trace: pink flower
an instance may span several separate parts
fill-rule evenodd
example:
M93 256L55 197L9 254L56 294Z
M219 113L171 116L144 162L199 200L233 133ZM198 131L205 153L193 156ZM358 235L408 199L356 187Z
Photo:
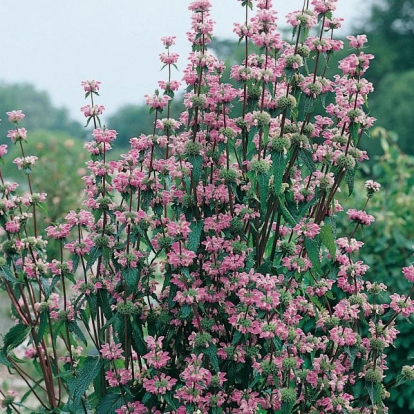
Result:
M99 90L101 82L100 81L90 80L86 80L88 81L83 81L81 82L81 86L83 86L85 92L95 92Z
M105 377L111 387L115 387L119 385L119 384L126 385L132 378L132 371L129 369L121 368L116 371L107 371Z
M320 226L313 222L306 219L302 219L300 223L296 225L293 229L297 234L299 236L304 235L305 237L313 239L316 235L320 233Z
M408 266L410 267L405 267L402 269L402 273L403 271L405 277L409 282L413 282L414 284L414 266L412 265Z
M334 3L338 0L333 0L329 1L325 0L312 0L311 4L314 6L314 9L316 13L320 14L324 14L330 11L334 11L336 10L336 6Z
M178 60L179 56L177 53L163 53L159 55L160 59L161 62L166 65L176 64Z
M49 226L45 229L47 233L47 236L52 238L55 239L65 239L68 235L69 234L72 227L70 224L60 224L53 226Z
M8 152L7 149L7 145L3 144L1 145L0 146L0 157L2 157Z
M107 343L102 345L101 350L100 349L103 358L109 360L116 360L124 357L122 355L123 352L121 343L116 343L118 344L112 343Z
M174 267L181 267L179 266L187 267L191 265L196 257L195 253L186 249L182 246L180 242L175 242L172 246L172 251L167 254L168 258L168 263Z
M376 220L375 219L372 215L367 214L364 210L349 209L347 212L349 219L354 221L362 225L369 225Z
M98 128L99 129L94 129L92 134L96 142L101 143L109 143L115 140L117 135L117 131L113 130L104 129Z
M166 48L168 48L173 45L175 44L175 42L176 36L164 36L166 37L162 37L161 40L164 46L166 46Z
M148 414L148 409L140 402L137 401L133 402L128 402L127 405L124 405L120 408L115 410L115 414Z
M89 117L98 116L102 114L105 109L106 108L102 105L95 105L92 107L91 105L87 105L80 108L80 109L84 114L85 117Z
M16 164L19 170L31 170L31 168L35 163L38 158L37 156L27 156L25 157L19 157L14 160L13 163Z
M25 114L22 113L22 110L14 110L10 112L7 112L8 117L8 121L9 121L16 124L20 121L25 117Z
M391 300L390 308L394 310L395 312L400 313L401 313L402 316L407 317L414 313L414 308L412 300L404 295L400 295L395 293L396 294L390 295Z
M353 36L349 36L345 37L349 40L350 40L350 47L357 49L359 49L363 47L363 46L367 41L368 40L366 35L364 34L362 35Z
M92 226L94 223L94 219L92 214L88 211L84 210L80 210L79 212L74 212L76 211L72 210L67 215L65 218L72 226L76 225L85 226Z
M11 221L6 222L5 227L6 231L10 233L18 233L20 229L20 225L19 221L15 220L11 220Z
M155 109L159 109L161 110L165 108L165 107L171 99L171 97L164 95L161 96L156 93L152 95L143 95L146 99L146 104L152 108Z
M180 82L173 80L172 80L168 82L164 81L158 81L158 86L159 84L160 89L168 91L177 91L181 85Z
M10 138L13 143L20 141L25 140L27 136L27 130L24 128L16 128L18 129L8 131L7 137Z
M150 393L163 395L170 391L176 383L177 379L172 378L162 372L161 375L155 375L153 379L146 379L143 383L143 387Z

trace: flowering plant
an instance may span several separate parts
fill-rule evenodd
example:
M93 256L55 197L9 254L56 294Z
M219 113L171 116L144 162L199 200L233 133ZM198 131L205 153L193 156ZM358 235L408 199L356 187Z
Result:
M131 149L117 161L106 160L117 134L100 123L105 108L95 103L101 82L87 80L81 84L91 103L81 108L89 124L94 124L93 140L84 145L91 155L85 180L86 196L81 209L70 211L62 222L47 226L45 239L37 226L46 195L35 193L30 181L37 157L24 154L27 131L19 125L24 116L20 110L7 113L16 127L8 135L21 149L23 155L14 161L27 177L27 194L17 195L17 184L1 180L0 223L5 234L0 261L1 285L10 298L15 324L3 338L0 363L23 379L29 391L19 402L13 392L3 394L2 405L10 412L20 412L30 394L39 400L40 412L83 413L323 413L386 413L385 350L392 345L398 333L394 323L398 315L409 316L414 308L409 295L391 295L391 304L381 303L381 293L387 286L368 280L368 267L356 257L363 243L355 238L362 227L371 225L375 218L366 212L369 199L380 189L379 184L368 180L366 204L360 209L348 209L349 235L337 235L336 218L343 209L335 198L343 182L351 195L356 168L368 155L357 146L374 119L366 113L367 96L374 88L364 77L373 56L363 52L366 36L349 37L354 53L342 60L333 81L325 76L331 56L344 45L332 37L342 20L334 17L335 1L318 0L286 16L295 33L291 44L277 32L276 15L270 0L242 1L247 18L233 29L246 51L244 61L230 69L238 88L222 80L224 64L207 51L213 28L209 0L197 0L190 3L192 49L183 79L187 87L183 100L186 108L178 121L170 117L170 105L180 84L171 77L179 55L170 52L175 37L162 38L166 51L159 56L168 71L168 79L159 82L160 91L145 97L154 119L153 134L130 138ZM45 256L46 240L57 242L59 257L51 259ZM405 366L397 384L414 378L414 367ZM414 266L403 268L404 277L414 283ZM235 102L241 102L241 113L232 113ZM249 53L252 44L261 50L260 54ZM30 363L36 368L33 374L25 367ZM1 157L8 149L1 145Z

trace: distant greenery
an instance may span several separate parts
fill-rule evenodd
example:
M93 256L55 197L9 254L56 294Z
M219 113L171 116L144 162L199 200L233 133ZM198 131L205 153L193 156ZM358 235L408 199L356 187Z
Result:
M83 144L80 140L62 132L54 132L38 130L30 133L30 139L24 146L25 154L38 156L36 168L31 177L34 192L40 193L44 191L48 195L45 202L49 214L40 212L39 216L41 229L64 217L70 210L78 208L83 197L84 184L81 178L87 174L85 163L89 158L88 153L83 148ZM2 167L4 177L8 181L15 181L24 186L27 182L25 174L17 169L16 165L12 164L11 160L20 155L18 147L9 146L9 152L6 156L8 160ZM54 246L48 246L49 253L53 250ZM47 216L47 222L40 222Z
M397 135L386 131L380 127L373 130L371 142L375 145L381 146L384 155L375 157L375 162L369 170L361 173L355 183L355 189L352 195L356 205L362 208L366 200L364 187L365 175L381 184L381 192L370 200L367 207L367 212L375 217L376 221L370 226L364 228L363 233L357 232L355 236L358 240L364 240L364 245L359 253L363 261L370 266L369 280L388 284L388 294L399 292L407 295L411 285L403 276L400 268L408 265L413 261L412 250L414 243L414 156L404 154L398 145ZM414 357L413 341L414 333L414 327L411 323L400 320L397 328L401 332L395 344L399 352L390 352L386 384L395 380L403 365L411 365ZM392 394L391 400L388 404L391 413L403 413L414 412L414 382L407 383ZM350 223L344 218L341 226L346 226Z
M26 115L26 119L24 123L24 127L31 132L41 129L43 130L60 131L79 138L83 138L86 134L84 129L80 123L72 120L69 116L67 109L61 108L56 108L52 103L49 94L44 91L38 91L33 85L24 83L12 84L0 82L0 119L2 119L0 126L0 144L8 143L7 132L12 127L7 121L6 112L13 110L21 109Z
M369 70L368 79L373 83L376 90L370 98L370 107L374 116L378 119L376 125L394 131L398 134L400 147L409 154L414 154L414 146L412 142L412 132L414 128L414 118L412 114L412 105L414 94L412 86L414 78L414 0L376 0L371 2L372 6L370 15L357 21L353 30L356 33L366 33L369 39L367 53L373 53L375 57Z
M132 137L136 137L142 134L152 134L154 127L154 115L149 115L149 109L145 104L137 105L130 104L122 107L113 115L108 118L108 128L115 129L118 133L114 146L117 150L129 147L129 141ZM180 103L174 101L171 107L170 117L178 120L183 109ZM164 113L159 117L161 118L166 117L166 109L164 109Z

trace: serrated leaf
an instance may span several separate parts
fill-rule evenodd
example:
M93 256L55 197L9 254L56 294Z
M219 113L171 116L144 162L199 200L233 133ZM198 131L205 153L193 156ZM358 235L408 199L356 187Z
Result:
M178 406L178 401L174 398L172 393L166 393L164 396L164 397L166 401L173 410L177 410Z
M292 215L288 209L285 204L285 197L283 193L282 195L278 196L279 200L279 208L284 218L290 225L294 226L298 223L297 221Z
M357 145L358 138L358 134L360 125L359 123L351 122L349 128L350 136L352 141L355 146Z
M4 352L2 348L0 351L0 364L4 365L8 367L12 368L13 366L9 360L8 361L7 356L5 352Z
M15 278L12 272L9 267L10 266L5 265L0 267L0 273L3 278L8 281L14 284L17 283L24 283Z
M366 383L365 387L367 391L371 401L373 405L375 405L381 402L381 395L382 385L383 384L379 383L366 382Z
M307 114L313 112L315 102L316 102L315 98L309 96L305 96L304 101L304 110L305 114Z
M355 346L345 346L344 349L348 356L348 357L350 364L351 369L353 369L353 368L357 353L359 352L358 348Z
M319 234L320 238L320 239L323 244L328 250L333 260L335 258L336 252L336 247L334 239L333 230L331 225L324 225L321 229Z
M316 166L314 161L313 160L311 151L307 149L299 148L298 152L298 156L307 167L311 173L315 172L316 170Z
M44 335L48 322L48 316L46 312L42 312L40 315L39 320L39 328L37 334L36 340L36 344L39 344L41 341Z
M346 183L348 187L348 196L349 196L353 193L355 176L357 167L355 165L355 167L351 169L346 171L345 180L346 178Z
M242 337L242 333L239 331L235 331L233 336L232 345L237 345L237 344L240 340Z
M113 414L116 410L121 408L124 404L124 397L120 394L106 394L101 400L98 406L97 405L97 409L96 413L99 414Z
M104 289L99 289L97 293L97 303L103 312L105 318L109 320L113 315L109 302L108 297L107 291Z
M200 243L201 231L202 233L203 225L203 220L199 220L201 221L193 221L190 225L190 230L191 230L188 237L188 249L194 252L196 252Z
M12 327L9 331L4 337L3 342L3 350L6 354L24 342L30 331L30 327L26 327L24 324L20 323Z
M74 380L73 387L70 394L70 398L73 399L73 407L75 409L81 405L81 399L84 394L87 390L94 379L100 372L101 368L103 364L103 360L99 358L88 356L85 361L77 376Z
M97 246L93 246L90 251L86 269L89 270L94 264L99 257L102 256L103 252L102 248L101 248Z
M312 266L313 272L320 276L323 272L322 271L319 254L319 248L318 244L315 239L310 239L306 238L304 244L309 258L312 264Z
M128 287L136 287L138 283L138 269L136 268L131 268L127 267L122 269L121 274L124 279L127 286Z
M281 193L282 187L283 178L287 160L286 156L281 152L273 152L271 156L272 163L273 167L273 175L274 179L273 183L274 183L275 192L277 195Z
M179 318L182 319L188 319L191 313L191 306L187 304L186 304L182 306L179 313Z
M283 402L281 406L281 414L291 414L291 410L294 404L295 403L291 403Z
M316 296L312 295L308 295L308 297L310 300L316 307L319 311L324 311L325 309L324 305L322 304Z
M138 354L143 355L147 353L147 349L142 329L142 325L141 327L136 320L133 320L131 324L132 326L132 345L134 349Z
M87 341L83 333L75 321L68 321L67 324L69 331L73 333L75 335L87 346Z
M265 174L258 174L257 179L259 189L260 205L261 212L263 213L266 211L267 207L267 201L269 190L269 175Z
M403 376L400 374L399 374L396 379L396 381L393 387L391 388L395 388L406 383L407 381L407 379Z
M206 348L204 348L200 351L208 357L212 366L216 373L220 372L219 371L219 364L217 354L217 349L215 345L211 344Z
M188 161L192 164L193 168L192 169L192 173L194 184L197 186L201 176L202 166L203 159L201 155L197 155L195 156L190 156L188 157Z

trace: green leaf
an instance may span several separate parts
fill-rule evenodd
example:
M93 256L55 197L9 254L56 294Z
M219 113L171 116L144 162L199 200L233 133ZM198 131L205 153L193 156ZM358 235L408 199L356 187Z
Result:
M128 287L135 287L138 283L138 269L136 268L131 268L127 267L122 269L121 274L124 279L127 286Z
M3 350L6 354L24 342L30 331L30 327L26 327L24 324L20 323L12 327L9 331L4 337L3 342Z
M2 349L0 351L0 364L4 365L8 367L12 368L13 366L7 358L7 356L6 352Z
M188 161L192 164L193 168L192 169L192 173L194 184L197 185L200 179L201 175L203 158L200 154L195 156L190 156L188 157Z
M19 283L21 284L22 282L15 278L12 272L9 267L10 266L5 265L0 267L0 273L3 278L8 281L14 284Z
M177 410L178 406L178 401L174 398L173 397L173 393L166 393L164 396L164 397L166 401L173 410Z
M41 341L43 337L47 326L48 320L48 316L46 312L42 312L40 315L39 322L39 328L37 333L36 344L39 344Z
M97 293L98 306L102 309L105 318L109 320L113 315L111 308L109 303L108 296L106 289L99 289Z
M351 122L349 127L350 135L351 139L355 146L357 145L359 128L360 127L359 123Z
M182 306L179 313L179 318L182 319L188 319L191 313L191 306L187 304L186 304Z
M263 213L266 211L267 207L267 201L269 189L269 175L265 174L258 174L257 179L258 184L259 188L260 204L261 212Z
M286 166L287 158L282 152L273 152L271 156L273 167L274 184L275 192L277 195L281 193L283 180L284 172Z
M313 112L314 109L314 105L316 101L315 98L309 96L305 96L304 101L304 110L305 114L307 114Z
M81 399L84 394L87 390L94 379L100 372L101 368L103 364L103 360L99 358L88 356L79 372L74 381L74 383L70 390L70 398L73 399L73 408L77 409L77 408L81 406Z
M188 242L188 249L194 252L196 252L200 243L201 231L202 233L203 225L203 220L199 221L194 221L190 224L190 228L191 232L189 233Z
M320 236L320 239L323 244L328 250L333 260L334 260L336 253L336 247L334 239L333 230L331 225L324 225L321 229L319 236Z
M307 167L311 173L315 172L316 170L316 166L314 161L313 160L311 151L307 149L299 148L298 152L298 156Z
M87 341L83 333L75 321L68 321L67 324L69 331L73 333L87 346Z
M348 356L350 364L351 369L353 369L353 368L357 353L359 352L358 348L355 346L345 346L344 349Z
M317 297L312 295L308 295L308 297L310 300L316 307L319 311L324 311L325 309L324 305L321 303Z
M291 409L293 408L294 404L295 403L289 403L283 402L281 406L281 414L291 414Z
M216 372L217 374L219 371L219 364L217 354L217 349L215 345L211 344L206 348L202 348L201 352L208 357L213 368Z
M396 382L392 388L395 388L406 383L407 381L407 379L403 376L400 374L399 374L396 379Z
M346 175L345 177L348 188L348 196L349 196L353 193L354 185L354 181L357 168L356 165L354 168L346 171Z
M290 225L294 226L298 223L297 221L292 215L288 209L285 204L285 198L284 194L278 196L279 200L279 208L284 218Z
M120 408L125 404L124 399L122 395L120 394L116 394L110 393L112 394L106 394L101 400L98 406L97 405L97 409L96 413L99 414L112 414L116 411L115 410Z
M383 384L379 383L366 382L366 383L365 387L369 395L371 401L373 405L375 405L381 403L381 395L382 385Z
M134 349L138 354L143 355L147 353L148 352L144 338L142 327L135 319L131 322L132 328L132 345Z
M97 246L93 246L90 252L86 270L89 270L100 256L102 256L103 252L102 248L101 248Z
M306 238L304 243L309 258L312 264L312 268L314 273L318 275L322 275L323 272L321 266L319 254L319 248L318 244L314 239L310 239Z

